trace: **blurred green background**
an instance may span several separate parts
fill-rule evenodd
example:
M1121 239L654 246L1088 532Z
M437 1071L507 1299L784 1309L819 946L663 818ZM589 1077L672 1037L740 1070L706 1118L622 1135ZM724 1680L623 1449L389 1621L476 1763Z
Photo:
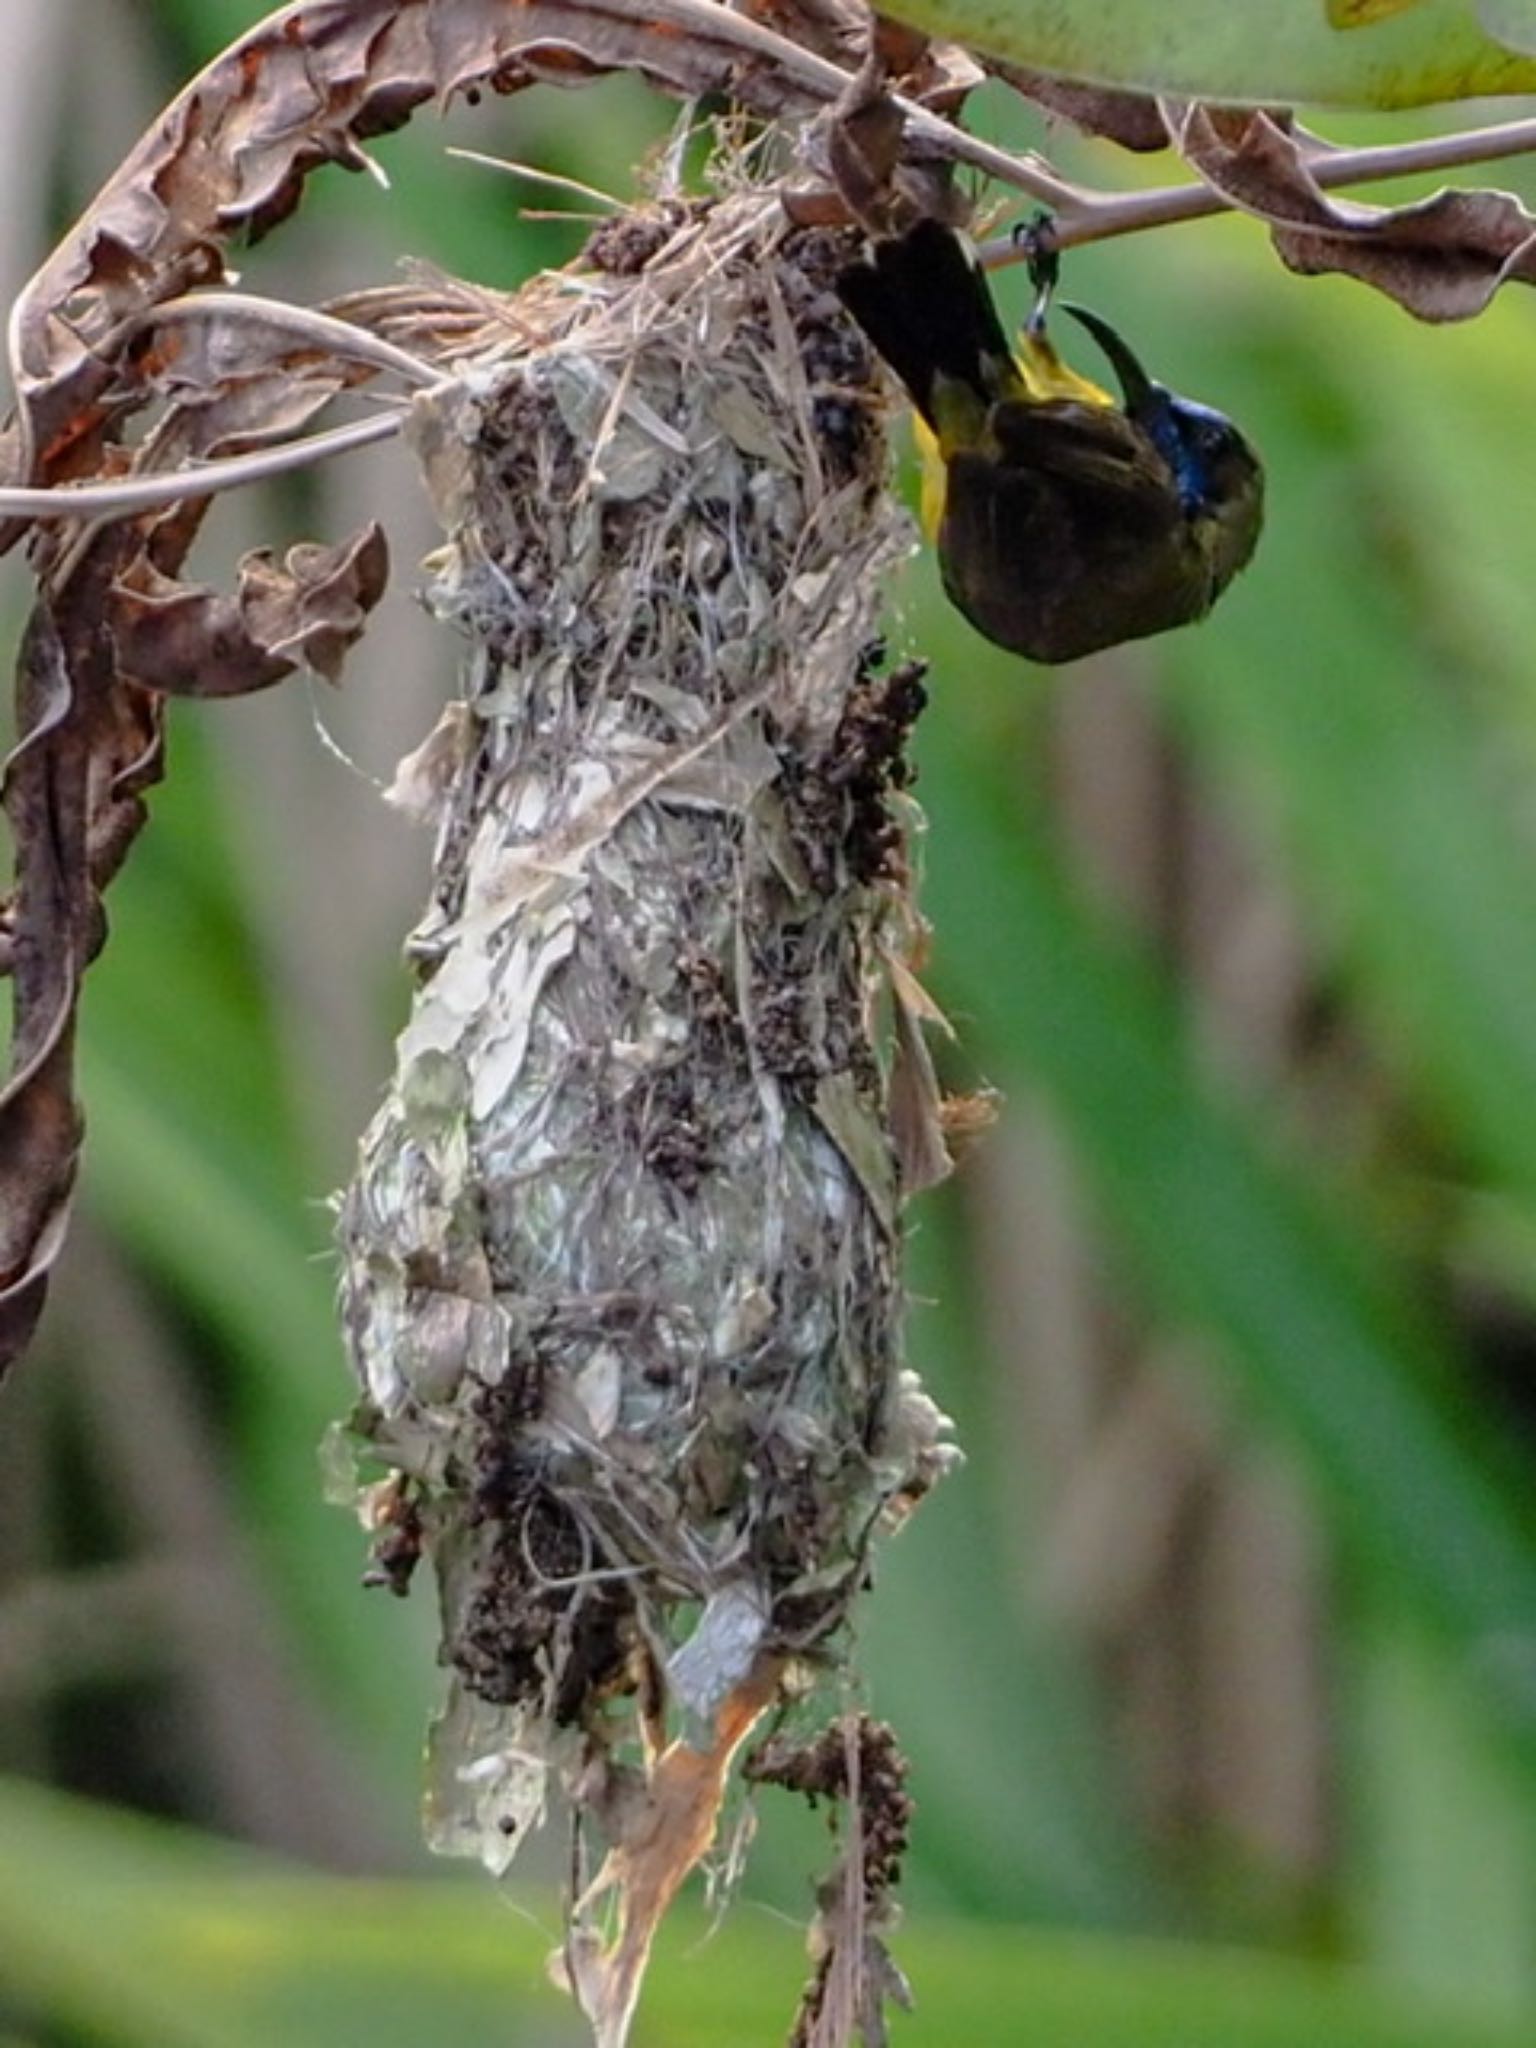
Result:
M971 1458L886 1554L858 1646L870 1705L902 1732L920 1805L901 1952L920 1999L894 2040L1134 2048L1516 2048L1536 2029L1536 551L1536 303L1512 290L1475 325L1430 331L1346 282L1289 278L1252 224L1223 221L1081 252L1067 275L1171 383L1232 411L1268 458L1272 510L1261 554L1208 626L1048 677L989 649L943 607L924 561L895 596L893 643L933 662L919 758L933 987L959 1028L942 1057L952 1086L1002 1091L1000 1124L911 1222L911 1352L959 1424ZM376 791L452 689L453 655L412 603L413 563L434 541L407 459L389 448L223 509L210 553L386 518L396 585L337 698L296 683L261 699L176 711L169 779L111 904L112 941L86 992L83 1085L91 1124L80 1218L40 1339L0 1402L0 2048L567 2043L581 2035L541 1965L555 1938L558 1845L506 1891L428 1866L415 1837L421 1730L433 1688L430 1603L360 1593L361 1536L321 1500L317 1440L350 1398L332 1312L327 1208L385 1076L407 995L397 950L425 889L427 846ZM242 265L248 284L310 300L390 277L402 253L502 286L578 247L583 224L523 217L570 201L444 156L451 142L546 166L622 196L674 113L621 80L584 93L534 92L379 143L394 189L327 174L294 221ZM6 300L174 87L259 11L238 0L0 0L8 60L0 88L0 296ZM700 1914L671 1933L639 2035L657 2048L781 2039L805 1968L798 1930L826 1841L806 1818L768 1809L742 1897L710 1943ZM1101 182L1168 174L1054 134L1044 146ZM1041 139L1019 103L985 95L976 120L999 139ZM16 562L0 589L8 641L26 600ZM1329 132L1382 140L1404 126L1362 119Z

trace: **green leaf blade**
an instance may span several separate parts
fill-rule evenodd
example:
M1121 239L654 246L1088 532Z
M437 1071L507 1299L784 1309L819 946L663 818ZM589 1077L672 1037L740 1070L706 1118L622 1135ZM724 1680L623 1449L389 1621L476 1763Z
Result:
M1387 109L1536 90L1536 61L1495 39L1495 28L1508 28L1509 1L1481 26L1463 0L1431 0L1348 29L1331 26L1322 0L1153 0L1026 0L896 0L885 10L901 21L1027 67L1098 85L1243 103L1293 103Z

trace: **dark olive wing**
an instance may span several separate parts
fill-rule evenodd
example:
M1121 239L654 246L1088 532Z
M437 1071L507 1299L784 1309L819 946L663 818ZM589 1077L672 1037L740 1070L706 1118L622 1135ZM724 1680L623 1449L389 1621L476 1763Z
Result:
M1213 596L1208 565L1165 463L1137 428L1116 412L1065 404L995 407L991 418L997 454L956 453L949 466L945 512L939 535L940 566L948 596L979 630L994 642L1037 661L1059 663L1200 617Z
M1039 403L1001 402L992 407L988 421L1004 467L1064 480L1085 493L1101 492L1112 498L1127 497L1151 506L1168 504L1174 482L1166 462L1144 432L1115 408L1086 406L1069 400Z
M1016 389L1020 382L1006 334L973 250L955 229L933 218L924 218L899 237L875 241L868 259L846 267L837 278L838 294L875 348L900 378L922 417L937 428L936 392L945 381L973 393L977 412L999 393Z

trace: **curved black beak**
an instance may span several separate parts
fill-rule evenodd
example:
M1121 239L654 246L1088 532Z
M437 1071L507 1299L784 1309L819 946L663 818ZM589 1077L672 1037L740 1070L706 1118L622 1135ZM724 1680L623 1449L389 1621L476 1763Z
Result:
M1087 329L1108 359L1121 385L1126 414L1133 417L1153 410L1166 395L1161 387L1149 379L1136 356L1115 329L1099 316L1082 305L1063 300L1058 302L1061 308Z

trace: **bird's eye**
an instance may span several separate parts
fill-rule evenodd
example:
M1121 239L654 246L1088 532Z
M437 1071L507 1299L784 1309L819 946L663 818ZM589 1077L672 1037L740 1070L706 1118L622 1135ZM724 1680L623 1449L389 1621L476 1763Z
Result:
M1184 445L1195 458L1208 459L1218 457L1233 447L1238 438L1236 430L1224 416L1204 407L1197 407L1187 402L1178 410Z
M1231 424L1224 419L1217 418L1200 424L1199 435L1201 449L1204 454L1213 458L1230 451L1237 443L1239 437Z
M1216 472L1244 443L1236 428L1221 413L1188 401L1175 400L1169 405L1167 439L1157 437L1174 473L1182 499L1190 510L1202 509L1218 484Z

